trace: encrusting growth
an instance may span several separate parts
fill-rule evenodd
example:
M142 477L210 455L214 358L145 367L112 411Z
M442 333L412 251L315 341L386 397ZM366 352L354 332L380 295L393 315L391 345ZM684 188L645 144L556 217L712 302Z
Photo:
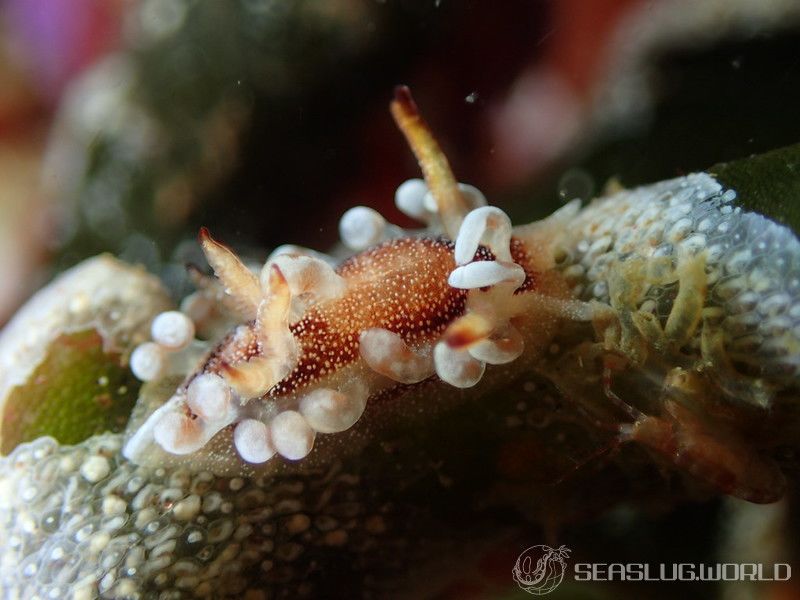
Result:
M724 492L764 503L782 495L783 477L769 458L750 451L741 433L702 414L720 399L766 411L775 395L797 386L800 327L798 267L800 244L787 228L731 205L736 195L703 173L601 198L581 210L579 201L571 202L545 220L514 228L508 216L471 186L459 183L407 90L400 87L390 110L417 158L425 178L404 182L395 192L396 207L425 226L405 232L368 207L356 207L344 213L339 228L344 245L356 253L339 262L319 252L285 245L274 252L257 273L202 228L199 241L217 280L201 280L200 299L214 297L233 326L207 344L193 339L195 330L210 330L201 300L189 304L202 318L196 323L180 312L165 312L153 321L152 340L134 350L130 367L146 382L189 372L169 400L132 424L123 454L135 462L148 462L155 447L174 455L199 453L218 435L230 441L245 466L265 463L277 455L295 462L311 454L318 436L335 435L356 425L375 397L398 402L416 386L433 384L466 390L475 387L498 365L536 371L588 412L608 418L621 407L628 423L612 422L618 440L638 443L679 468ZM682 388L671 376L676 365L685 370L691 390ZM627 398L613 391L619 379L630 381ZM566 323L578 334L566 339L558 333ZM764 303L741 305L749 295ZM769 260L782 247L778 262Z

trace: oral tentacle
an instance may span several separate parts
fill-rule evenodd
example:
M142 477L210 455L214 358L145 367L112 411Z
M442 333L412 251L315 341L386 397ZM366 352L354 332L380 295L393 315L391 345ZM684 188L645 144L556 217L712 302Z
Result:
M199 235L201 246L208 262L218 279L223 285L225 293L229 295L243 314L249 319L255 318L258 307L262 299L261 289L258 279L241 261L232 251L213 239L206 228L201 228Z
M181 455L194 453L205 445L216 432L207 426L202 420L194 419L187 415L176 412L171 412L161 417L153 426L153 439L165 450L173 454Z

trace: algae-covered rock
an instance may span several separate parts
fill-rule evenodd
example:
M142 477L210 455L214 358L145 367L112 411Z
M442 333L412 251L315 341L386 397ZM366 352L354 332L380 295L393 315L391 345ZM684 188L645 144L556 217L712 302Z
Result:
M105 352L102 338L95 328L71 333L64 333L50 343L45 357L29 378L29 383L13 387L6 399L1 417L3 425L0 452L7 454L21 442L32 440L44 435L50 435L63 444L73 444L108 430L115 432L123 430L134 405L139 384L127 368L122 354L118 352Z
M127 367L127 358L133 346L146 338L150 321L154 315L170 306L170 300L159 281L142 268L127 265L106 254L88 260L61 275L38 293L21 309L0 334L0 452L7 454L19 443L47 434L64 443L76 443L91 435L107 430L118 431L123 427L138 392L138 383L131 376Z

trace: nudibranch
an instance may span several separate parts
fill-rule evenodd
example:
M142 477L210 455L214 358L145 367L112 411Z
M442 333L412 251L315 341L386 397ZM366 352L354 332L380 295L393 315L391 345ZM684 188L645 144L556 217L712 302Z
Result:
M568 299L568 288L540 275L552 266L541 263L528 237L515 234L507 214L489 205L478 189L456 182L447 161L405 88L399 89L391 110L421 164L426 180L410 180L399 187L395 203L406 214L427 224L423 231L405 232L387 224L378 212L362 206L347 211L339 224L343 243L355 253L333 268L331 258L295 247L279 248L258 273L250 270L231 250L214 240L205 228L200 231L200 242L225 296L223 302L241 321L207 352L167 402L153 411L130 437L123 452L129 458L140 461L154 443L172 455L188 455L203 449L215 435L227 435L244 463L262 464L277 454L289 460L300 460L311 452L317 435L346 431L360 418L370 400L390 388L413 385L434 377L455 388L470 388L480 381L487 366L512 362L524 351L524 338L514 321L532 310L530 297L549 287L547 297ZM194 320L181 311L168 311L152 322L152 340L136 348L131 357L131 368L141 380L151 381L182 368L198 354Z
M404 182L395 194L397 208L426 226L422 230L402 231L369 207L347 210L339 224L342 241L352 254L338 262L328 255L290 245L276 249L260 270L251 270L233 252L201 229L199 241L217 279L197 275L200 290L183 304L183 310L164 312L152 322L152 339L131 354L131 369L142 381L167 382L176 374L185 376L167 402L134 415L122 454L134 462L156 464L166 459L216 471L250 473L265 466L312 459L321 440L352 431L370 405L392 402L420 386L478 390L484 378L502 377L502 366L529 370L548 379L583 412L614 427L619 440L637 442L665 460L725 492L757 502L773 501L783 493L783 475L771 459L751 449L734 415L738 410L768 412L774 397L797 391L800 361L800 244L790 229L733 205L736 194L706 174L695 174L602 198L581 209L579 200L568 203L545 220L517 227L476 189L458 181L406 88L399 88L390 109L420 164L425 179ZM206 331L207 343L194 340L195 329ZM358 435L371 435L366 425Z

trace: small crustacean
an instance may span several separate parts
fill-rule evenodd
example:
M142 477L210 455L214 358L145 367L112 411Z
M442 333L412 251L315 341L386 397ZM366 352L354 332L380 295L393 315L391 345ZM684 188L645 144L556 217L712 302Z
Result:
M677 367L666 376L661 402L665 416L645 415L610 392L610 398L633 418L633 422L619 427L621 441L637 442L693 476L708 483L723 493L756 503L768 503L780 500L785 490L785 478L774 461L757 453L742 439L742 435L723 423L713 422L711 417L703 412L702 401L713 389L704 389L699 375Z
M379 401L389 411L424 382L466 390L459 398L477 397L497 381L497 369L528 369L546 378L585 411L609 417L621 406L634 421L619 427L621 438L641 443L685 471L728 493L759 503L780 497L784 479L770 459L749 446L741 415L766 417L774 401L797 392L800 363L800 243L789 229L733 205L736 195L707 174L695 174L599 199L582 209L575 200L544 220L516 228L473 187L457 183L446 160L406 89L400 87L390 108L419 162L426 180L411 180L398 187L396 202L401 211L427 225L424 230L404 232L367 207L350 209L339 224L343 243L355 253L342 261L299 247L280 247L257 274L202 229L199 240L218 280L200 278L201 290L179 311L164 313L153 321L152 340L135 350L130 362L142 380L167 380L165 376L190 372L164 405L145 408L132 419L124 455L137 462L185 459L190 466L231 473L269 467L313 455L324 461L321 439L359 430L349 440L381 433L358 422L367 408ZM205 330L211 345L193 340L196 328ZM220 335L220 322L233 325Z

